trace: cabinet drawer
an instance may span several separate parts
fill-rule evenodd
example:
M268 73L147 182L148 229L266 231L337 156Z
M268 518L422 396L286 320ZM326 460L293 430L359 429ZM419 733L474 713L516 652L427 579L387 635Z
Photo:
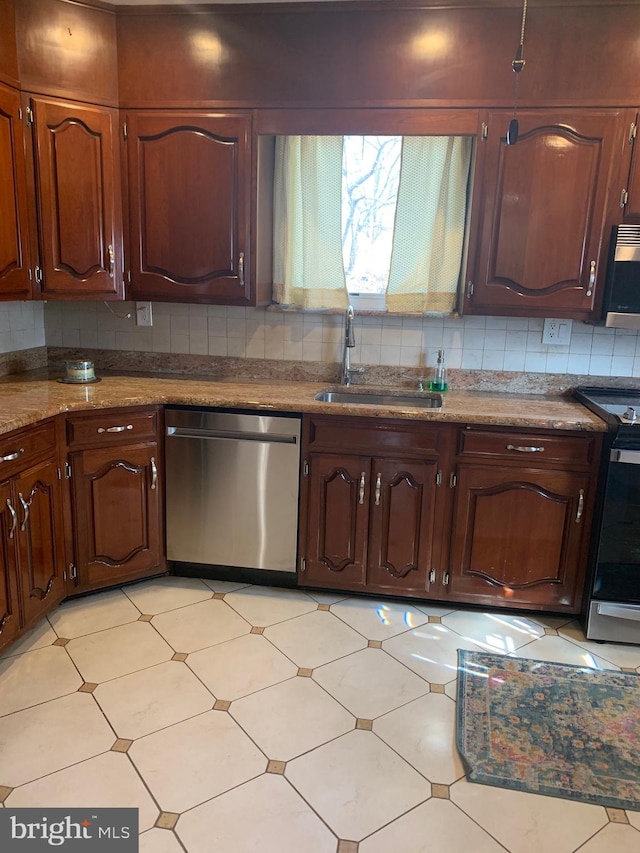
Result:
M158 411L154 409L138 410L124 409L102 411L94 415L72 416L67 418L67 425L66 430L67 442L70 447L81 445L94 445L99 446L156 438L158 428Z
M395 454L402 453L436 454L441 451L448 428L441 425L436 426L432 424L389 421L356 417L342 418L327 416L311 416L306 423L307 446L309 450L338 450L342 452L357 452L369 455L376 455L384 451L390 451Z
M554 462L589 464L593 461L595 442L593 437L587 436L541 434L533 432L490 431L465 429L461 431L460 446L460 454L464 456L489 457L514 460L527 465L534 461L536 465Z
M5 480L17 472L25 469L38 459L48 454L55 453L56 443L55 423L52 419L41 423L34 427L16 431L0 437L0 480Z

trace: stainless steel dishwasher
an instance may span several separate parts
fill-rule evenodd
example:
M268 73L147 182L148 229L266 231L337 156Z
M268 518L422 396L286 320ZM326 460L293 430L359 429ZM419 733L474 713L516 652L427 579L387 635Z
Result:
M206 565L287 572L295 572L296 566L300 444L300 418L296 416L231 413L200 409L167 408L165 412L166 436L166 509L167 555L169 560Z

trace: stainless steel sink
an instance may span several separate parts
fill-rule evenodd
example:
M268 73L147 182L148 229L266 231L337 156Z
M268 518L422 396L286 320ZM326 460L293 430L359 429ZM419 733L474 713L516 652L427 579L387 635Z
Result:
M443 400L442 395L438 393L419 391L396 391L364 388L364 389L345 388L328 388L315 395L315 400L322 402L349 404L374 405L405 407L434 408L441 408Z

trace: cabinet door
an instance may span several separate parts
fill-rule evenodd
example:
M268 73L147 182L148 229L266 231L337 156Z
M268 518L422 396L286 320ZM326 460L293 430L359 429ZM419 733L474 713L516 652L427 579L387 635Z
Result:
M74 537L78 589L92 589L162 571L162 507L157 443L147 443L138 445L104 448L71 453Z
M247 260L249 231L250 177L250 118L242 115L148 112L128 114L127 119L127 156L128 160L130 297L138 299L158 299L179 301L248 304L250 297Z
M307 482L307 541L301 543L301 554L305 561L300 577L302 584L359 590L365 582L367 523L370 487L370 459L365 457L322 454L309 456L309 472Z
M17 539L20 580L20 594L25 625L33 623L65 596L63 579L64 561L64 540L61 489L55 461L46 461L25 472L14 480L13 491L18 517Z
M15 545L17 532L17 514L14 506L9 482L0 484L0 647L6 644L17 634L20 624L17 591L17 574Z
M596 287L604 279L606 260L606 238L601 249L602 236L609 234L619 199L610 189L612 171L618 162L617 144L622 138L621 112L587 111L550 114L539 111L523 111L518 115L520 131L516 145L506 145L505 134L510 116L502 112L490 113L484 174L474 217L481 225L476 275L466 290L466 309L471 313L494 313L527 316L553 316L589 319L596 303Z
M435 513L437 463L409 460L373 459L369 554L367 569L367 585L384 592L427 591L429 584L429 572L432 567L433 532Z
M27 299L31 294L28 242L29 228L25 160L22 123L20 116L20 95L12 89L0 84L0 299Z
M94 298L124 298L121 253L118 178L114 131L115 110L33 98L31 103L34 112L38 198L43 275L41 289L43 297Z
M463 465L459 465L455 501L449 584L451 598L490 605L541 607L552 609L576 611L579 606L580 582L584 575L581 554L585 525L588 475L563 471L520 469L513 467Z

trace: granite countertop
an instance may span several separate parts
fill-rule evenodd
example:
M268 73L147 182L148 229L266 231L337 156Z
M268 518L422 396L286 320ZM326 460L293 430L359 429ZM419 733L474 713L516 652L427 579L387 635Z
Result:
M308 412L339 415L355 415L372 417L512 426L516 427L600 432L607 431L605 422L569 397L478 391L446 391L442 408L428 409L401 406L325 403L316 401L313 396L331 384L305 381L211 379L204 377L184 377L140 374L106 375L97 384L71 385L60 383L45 369L5 377L0 383L0 434L63 412L153 404L178 404L292 412Z

